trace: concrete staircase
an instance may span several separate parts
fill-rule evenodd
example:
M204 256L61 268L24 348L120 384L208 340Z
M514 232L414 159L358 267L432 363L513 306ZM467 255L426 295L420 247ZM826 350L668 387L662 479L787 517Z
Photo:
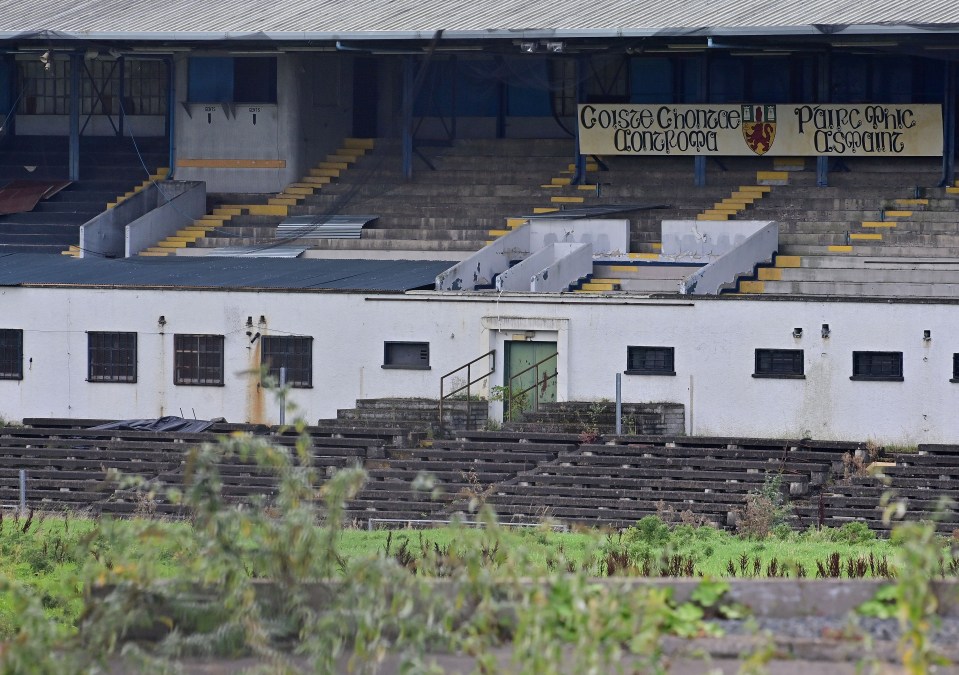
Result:
M469 408L469 419L467 419L467 402L463 400L444 400L444 418L441 425L439 417L439 403L438 399L414 398L383 398L379 399L357 399L355 408L338 410L335 420L319 420L316 426L345 425L357 428L397 428L409 431L437 430L441 427L448 429L480 429L484 427L488 418L488 406L486 401L473 401Z
M831 172L829 188L816 187L812 171L791 171L789 186L777 189L753 209L754 216L780 222L780 254L773 266L757 269L753 278L739 280L738 293L758 293L889 297L956 297L959 293L959 277L953 272L959 262L959 189L926 187L939 181L939 166L927 159L875 160L847 160L848 172Z
M347 138L340 149L312 168L306 176L288 186L276 196L254 195L221 195L207 214L196 220L189 226L140 253L141 256L154 257L168 256L188 247L211 248L230 246L248 246L260 244L276 244L276 227L299 204L338 178L361 157L373 149L374 140Z
M279 196L266 199L264 205L286 207L282 215L260 215L261 210L212 213L160 248L201 248L276 244L276 225L287 216L324 215L379 215L378 219L364 228L361 239L302 239L295 243L309 247L308 257L396 257L413 255L446 259L462 258L527 221L524 216L553 213L574 208L620 204L671 205L667 208L632 211L614 216L630 219L632 251L655 259L660 249L660 223L663 218L692 218L739 186L755 181L756 163L713 174L709 188L693 188L692 162L686 158L618 157L588 162L584 185L573 185L572 141L537 139L461 140L448 147L419 149L430 165L417 155L412 181L403 177L400 147L395 140L377 139L373 149L353 157L342 157L345 150L356 150L348 141L334 166L318 168Z
M96 137L82 137L80 145L80 179L48 199L40 201L32 211L0 216L0 252L62 253L77 255L80 225L155 181L166 177L168 154L166 140L157 138L138 139L136 148L130 138ZM0 150L0 184L15 180L66 180L69 175L69 151L66 137L8 137ZM137 177L143 177L142 183L136 183Z

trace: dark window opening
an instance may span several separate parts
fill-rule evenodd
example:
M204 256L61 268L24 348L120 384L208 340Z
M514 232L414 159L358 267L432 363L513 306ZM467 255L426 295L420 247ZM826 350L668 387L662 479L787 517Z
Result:
M220 335L174 335L174 385L220 386L224 384L224 337Z
M430 369L429 356L429 342L384 342L384 357L383 368L408 369Z
M626 374L654 375L675 375L674 364L674 347L629 346L627 350L627 365Z
M132 332L88 332L88 382L126 382L135 383L137 379L137 334Z
M280 368L285 368L285 384L295 388L312 388L312 346L313 338L306 336L267 336L262 339L261 358L261 364L266 369L266 373L279 385L281 378Z
M0 334L0 379L22 380L23 376L22 330L14 329L1 329Z
M953 353L953 360L952 377L950 381L951 382L955 383L959 382L959 353Z
M903 381L902 352L883 352L859 351L853 353L853 376L849 379L858 380L876 380Z
M273 57L190 57L188 67L188 98L189 102L212 103L277 103L277 59Z
M804 350L784 349L755 349L755 369L752 377L763 378L804 378Z

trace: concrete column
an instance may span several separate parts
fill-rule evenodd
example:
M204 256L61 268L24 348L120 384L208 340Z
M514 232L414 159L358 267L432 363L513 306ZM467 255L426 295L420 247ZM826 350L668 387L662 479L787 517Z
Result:
M69 180L74 181L79 180L80 149L79 145L80 131L80 73L82 61L82 54L75 52L70 54L70 102L69 125Z
M950 61L945 66L944 103L943 111L944 139L942 170L942 186L952 186L955 179L954 174L954 168L956 144L956 108L957 104L956 67L955 62Z
M413 173L413 126L414 96L414 66L413 57L406 55L403 61L403 96L402 145L402 156L403 172L406 179L412 179Z
M827 103L831 102L830 72L830 55L827 51L819 56L818 65L817 90L818 98L820 103ZM817 187L828 187L828 157L820 155L817 159Z

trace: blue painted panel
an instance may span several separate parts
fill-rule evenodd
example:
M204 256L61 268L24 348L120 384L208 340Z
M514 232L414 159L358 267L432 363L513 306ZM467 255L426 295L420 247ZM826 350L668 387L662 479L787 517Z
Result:
M634 103L674 103L673 88L674 76L672 62L667 58L650 58L636 57L631 60L630 67L630 101Z
M15 92L16 66L15 62L11 56L0 58L0 121L5 121L5 117L11 112L16 96Z
M456 108L458 116L473 116L492 117L497 115L499 104L499 75L496 62L490 59L480 60L471 60L462 59L457 62Z
M744 100L744 64L742 58L719 56L710 60L709 67L709 101L716 103L737 103Z
M188 101L193 102L232 102L234 94L234 59L230 57L190 57L188 67Z
M508 69L507 102L507 114L511 116L528 117L547 117L553 115L550 99L550 82L547 58L528 56L504 60L504 64Z
M792 101L792 95L790 90L791 72L790 59L785 57L754 57L750 64L751 80L750 85L751 93L750 100L759 103L783 103Z

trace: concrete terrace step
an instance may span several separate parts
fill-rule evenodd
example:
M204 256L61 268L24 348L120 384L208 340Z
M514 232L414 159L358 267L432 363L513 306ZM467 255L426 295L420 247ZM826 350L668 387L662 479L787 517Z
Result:
M836 255L838 254L873 258L887 256L895 257L940 258L959 258L959 247L900 245L883 245L875 246L859 244L850 246L850 251L830 251L828 245L818 244L796 244L781 240L780 252L782 255L815 256Z
M872 258L860 256L834 255L809 255L799 257L800 268L825 269L847 269L851 268L866 269L926 270L959 270L959 259L925 258L902 258L891 256L885 256ZM796 261L787 261L791 264Z
M765 281L763 290L764 294L815 295L861 297L883 297L887 298L904 297L926 297L955 298L959 297L959 283L945 283L871 282L862 283L823 281L800 281L790 282Z

